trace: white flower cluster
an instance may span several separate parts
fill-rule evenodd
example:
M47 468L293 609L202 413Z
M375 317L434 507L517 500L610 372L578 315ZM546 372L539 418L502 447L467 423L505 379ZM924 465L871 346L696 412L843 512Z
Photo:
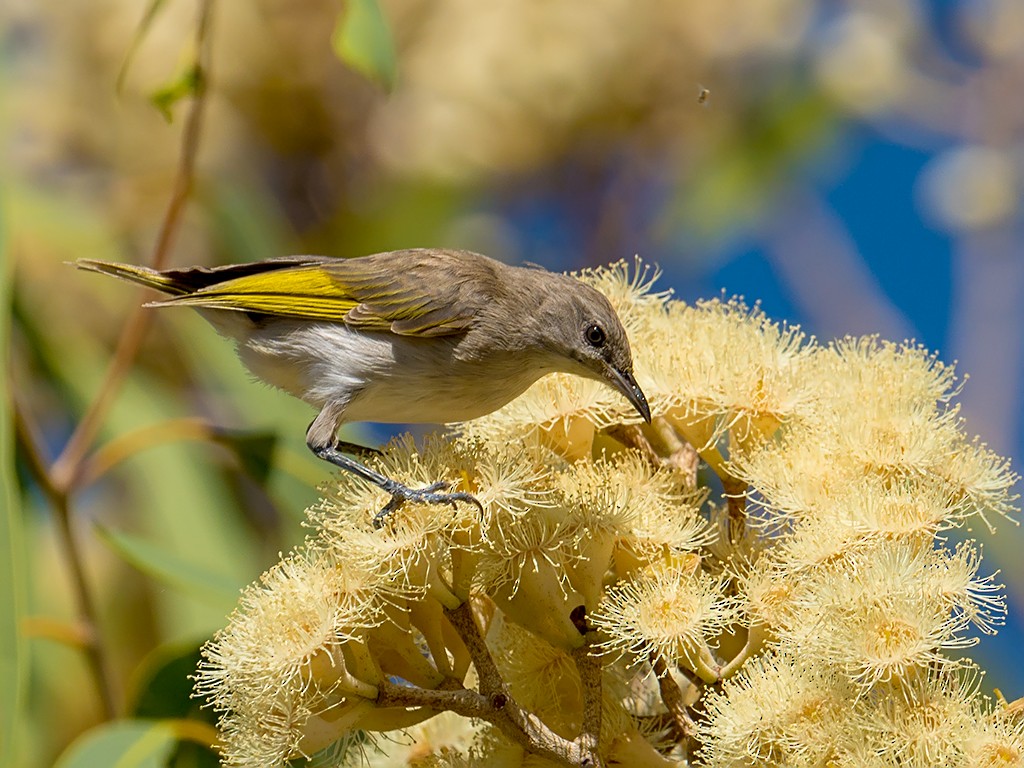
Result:
M415 446L410 439L395 441L375 460L380 471L416 487L445 477L480 500L483 510L406 504L377 532L369 522L386 500L380 492L343 475L309 514L314 535L246 592L229 625L207 646L196 689L221 711L222 751L229 766L272 766L322 751L345 764L444 766L602 765L661 766L987 766L1024 764L1024 723L1015 706L995 706L980 696L975 667L946 653L975 643L971 629L991 634L1005 613L999 586L980 574L976 545L948 546L941 534L977 514L987 521L1012 512L1014 475L1005 462L965 435L955 407L953 371L917 347L858 338L824 347L737 301L710 301L691 308L651 289L655 275L637 262L581 274L611 299L631 336L639 381L651 403L654 423L644 426L608 388L568 376L550 375L505 409Z

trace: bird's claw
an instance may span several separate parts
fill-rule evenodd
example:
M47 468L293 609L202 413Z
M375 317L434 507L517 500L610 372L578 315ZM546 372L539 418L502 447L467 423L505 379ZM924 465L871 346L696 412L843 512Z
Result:
M417 491L411 491L415 494L430 494L437 495L438 491L450 489L451 483L444 481L439 481Z
M482 503L471 494L467 492L442 492L451 487L451 483L444 481L440 481L420 489L412 489L397 483L385 489L391 494L391 498L385 506L374 516L372 521L374 529L380 529L388 516L408 501L416 503L433 504L449 504L453 509L457 508L457 502L463 502L475 505L482 515L483 511Z

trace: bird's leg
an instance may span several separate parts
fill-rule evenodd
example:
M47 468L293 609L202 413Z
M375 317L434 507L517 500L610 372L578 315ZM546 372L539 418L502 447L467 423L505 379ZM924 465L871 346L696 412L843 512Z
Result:
M307 445L316 456L375 485L391 495L391 500L373 517L374 528L382 528L385 518L407 501L435 504L449 504L454 508L459 501L474 504L482 511L482 505L474 496L465 492L443 492L450 488L451 482L440 481L420 489L414 489L379 473L352 458L344 455L345 451L355 450L362 452L362 448L349 443L336 441L334 436L339 424L342 409L341 405L328 403L309 427L307 434Z
M342 469L350 472L380 488L391 495L391 499L373 518L374 528L382 528L385 519L407 501L434 504L449 504L454 507L459 501L473 504L482 510L482 505L474 496L466 492L445 492L452 484L447 481L440 481L419 489L411 488L395 480L382 475L357 461L346 456L334 446L309 446L314 454Z
M382 450L372 447L364 446L347 441L336 440L334 444L335 448L344 453L362 458L368 456L379 457L383 455Z

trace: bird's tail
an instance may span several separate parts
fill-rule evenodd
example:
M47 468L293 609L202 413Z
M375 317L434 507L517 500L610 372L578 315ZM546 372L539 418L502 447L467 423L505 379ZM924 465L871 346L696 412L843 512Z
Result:
M90 259L79 259L74 262L77 268L109 275L149 287L170 295L180 295L188 293L193 289L188 283L172 273L164 273L147 267L123 263L119 263Z

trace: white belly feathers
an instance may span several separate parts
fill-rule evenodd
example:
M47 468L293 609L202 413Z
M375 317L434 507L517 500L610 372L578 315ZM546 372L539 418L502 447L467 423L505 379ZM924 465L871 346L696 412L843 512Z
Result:
M472 419L491 412L518 396L544 372L522 360L510 361L497 377L491 367L489 383L480 382L476 367L454 358L456 339L442 345L437 337L425 343L415 338L354 330L342 324L322 323L314 324L274 319L262 327L248 328L245 334L232 327L228 333L237 339L240 359L255 376L302 399L318 408L331 401L345 405L344 421L442 423ZM439 364L438 353L448 357Z

